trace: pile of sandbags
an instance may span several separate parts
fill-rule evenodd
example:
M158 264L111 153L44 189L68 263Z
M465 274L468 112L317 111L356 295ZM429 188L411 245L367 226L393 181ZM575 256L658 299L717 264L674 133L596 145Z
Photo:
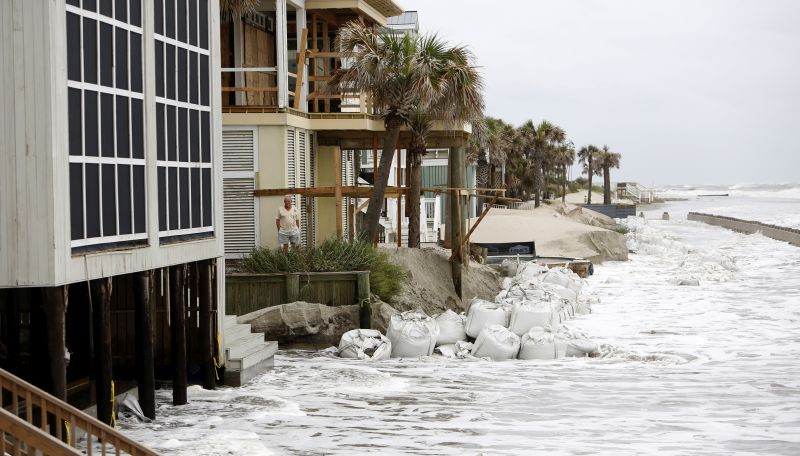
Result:
M457 343L451 344L440 345L436 347L435 351L447 358L454 359L463 359L472 357L473 344L466 341L458 341Z
M480 299L474 298L471 302L468 309L465 330L466 334L470 337L476 338L485 327L492 325L498 325L507 328L510 315L510 306L498 303L494 303Z
M436 346L455 344L460 341L466 341L467 337L465 326L466 324L466 316L457 314L451 310L448 310L434 318L439 328L439 335L436 342Z
M482 329L473 345L472 352L472 356L483 358L487 357L497 361L516 358L520 348L520 338L503 325L492 324Z
M354 329L343 334L340 341L337 355L343 358L348 358L366 360L384 360L390 357L392 350L392 346L391 341L378 330L364 329Z
M387 336L391 343L391 357L413 357L428 356L433 353L439 334L439 327L435 320L420 310L415 310L393 315L388 325Z
M518 358L522 360L541 360L556 359L564 357L566 353L566 343L561 338L556 336L552 331L550 327L534 327L522 336L520 349Z

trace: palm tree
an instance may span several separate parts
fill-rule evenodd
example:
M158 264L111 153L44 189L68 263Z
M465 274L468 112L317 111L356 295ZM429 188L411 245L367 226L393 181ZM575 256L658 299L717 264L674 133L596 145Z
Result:
M260 2L259 0L220 0L219 7L220 11L220 15L223 21L229 21L236 18L241 18L246 14L255 12Z
M575 158L575 151L573 142L569 141L560 145L556 150L554 158L555 165L559 175L560 175L561 191L561 196L562 202L565 202L566 189L567 183L567 169L574 164Z
M611 192L610 169L612 168L620 168L621 154L610 151L607 145L604 145L602 150L598 153L597 157L598 167L603 170L604 184L604 204L611 204Z
M462 48L451 48L435 35L394 35L356 21L352 21L339 29L338 45L343 59L351 64L335 72L325 90L332 93L342 90L368 93L384 120L385 130L378 177L371 194L365 222L365 236L373 242L377 239L379 219L391 167L401 128L410 122L416 112L434 112L449 125L465 117L464 113L483 106L482 91L460 92L460 88L471 83L482 89L482 81L469 81L476 73L464 70L471 67L465 64L460 66L454 65L454 59L460 57L468 59L470 53ZM459 99L454 110L435 110L436 102L447 98L470 97Z
M434 81L444 87L439 98L435 100L425 109L418 106L414 111L410 120L411 140L408 150L410 156L411 174L407 212L409 219L409 228L408 247L420 247L420 198L422 183L421 163L427 148L427 140L431 130L434 118L445 118L450 126L462 125L468 122L472 123L472 134L467 148L470 152L471 161L477 161L478 151L484 149L486 128L483 122L483 81L474 64L474 57L468 49L462 46L457 46L446 49L440 56L440 60L436 65L444 72Z
M519 132L526 158L533 163L533 193L536 207L540 207L542 194L545 189L545 178L552 166L553 151L566 140L566 134L563 129L545 120L536 125L530 119L519 128Z
M594 175L598 175L600 170L594 163L597 156L600 150L597 146L589 145L581 148L578 152L578 158L583 167L583 172L587 174L588 178L588 185L587 204L591 204L592 192L592 179Z

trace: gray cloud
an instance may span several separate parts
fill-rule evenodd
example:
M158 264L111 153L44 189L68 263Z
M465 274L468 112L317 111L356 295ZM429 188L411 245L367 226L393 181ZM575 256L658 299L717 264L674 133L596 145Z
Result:
M637 180L647 184L678 183L799 182L800 162L800 2L791 0L603 0L481 2L470 0L400 0L404 8L419 10L421 30L437 32L450 42L468 44L476 54L486 76L488 114L516 124L546 118L564 127L578 146L590 143L606 144L623 154L623 166L613 180Z

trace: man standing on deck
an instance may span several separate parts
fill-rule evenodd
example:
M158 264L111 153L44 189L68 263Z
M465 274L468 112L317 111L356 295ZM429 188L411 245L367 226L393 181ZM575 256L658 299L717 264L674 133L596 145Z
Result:
M278 230L278 241L284 251L288 251L290 243L294 248L300 245L300 217L297 209L293 206L292 195L285 195L283 201L283 206L278 208L278 216L276 220L276 226Z

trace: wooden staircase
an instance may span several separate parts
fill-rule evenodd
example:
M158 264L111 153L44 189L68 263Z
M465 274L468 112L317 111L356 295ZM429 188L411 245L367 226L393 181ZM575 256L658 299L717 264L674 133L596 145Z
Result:
M144 455L157 455L156 452L130 439L117 430L101 422L82 411L0 368L0 396L2 400L0 411L0 455L37 455L126 454L135 456Z

